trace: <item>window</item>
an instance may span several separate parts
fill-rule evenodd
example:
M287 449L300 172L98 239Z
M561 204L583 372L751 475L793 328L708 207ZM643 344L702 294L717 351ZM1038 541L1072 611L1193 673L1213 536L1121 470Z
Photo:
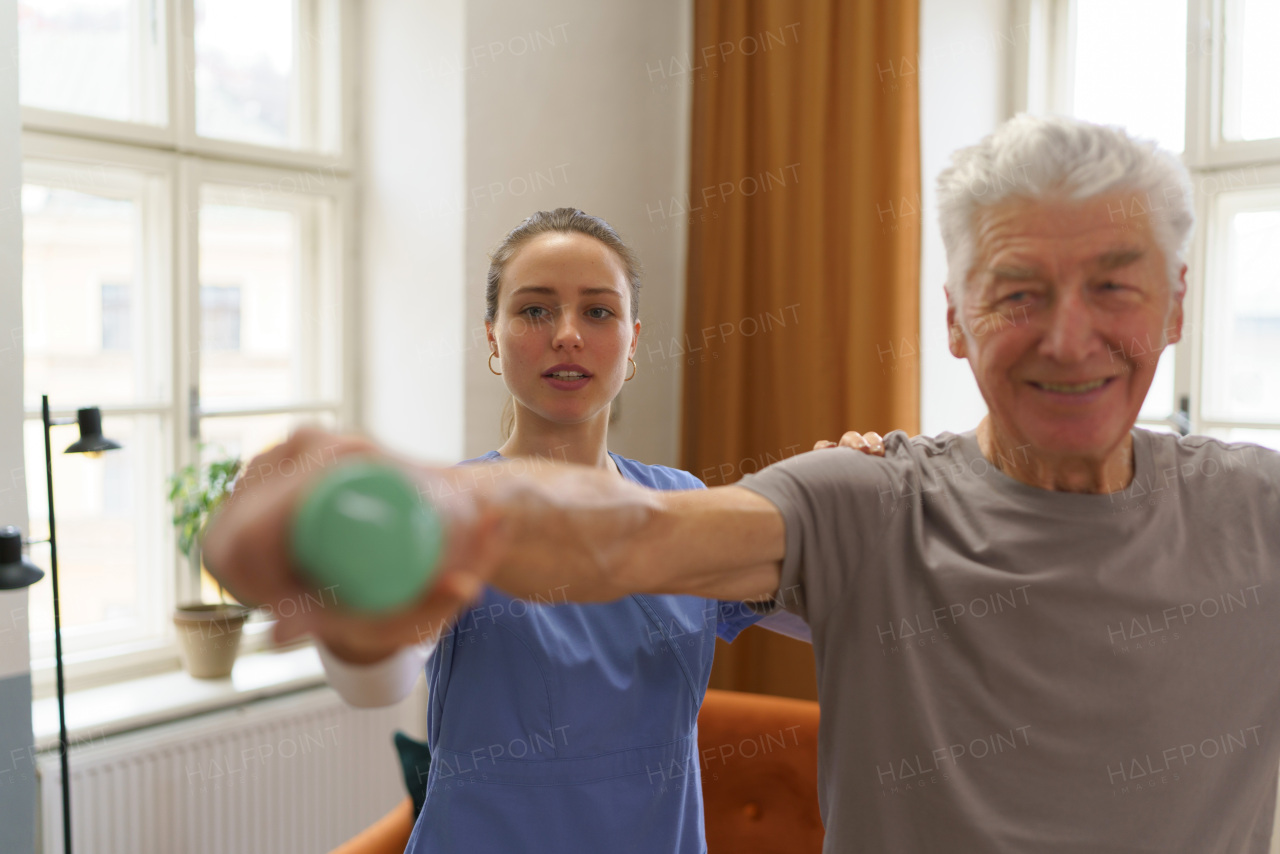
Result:
M130 350L132 314L129 284L105 283L101 287L101 348L103 352Z
M108 680L125 668L176 666L170 612L174 603L209 594L209 580L177 554L165 478L201 454L251 456L306 421L336 428L353 423L350 229L351 103L343 103L343 70L353 67L346 0L22 0L18 3L23 141L25 445L32 537L47 536L40 395L49 394L55 417L71 417L80 406L101 406L105 433L125 446L99 459L54 456L65 653L72 686ZM38 695L52 690L51 590L47 584L31 588L32 673ZM55 453L75 440L73 427L53 432Z
M239 286L219 286L201 285L201 346L203 351L207 353L215 351L238 351L240 347L241 307L241 290Z
M338 102L338 75L332 72L340 67L337 41L331 36L337 11L315 0L196 0L194 7L196 130L202 136L304 150L337 151L340 146L334 107Z
M1280 4L1270 0L1021 0L1021 13L1031 24L1031 47L1024 72L1027 110L1065 113L1100 122L1120 124L1181 154L1193 178L1197 222L1190 253L1183 342L1164 352L1138 423L1168 430L1184 419L1192 431L1280 448L1280 254L1280 100L1274 93L1280 77Z
M165 65L165 4L144 0L21 0L17 3L20 38L19 66L20 102L31 107L156 126L166 124L167 100Z

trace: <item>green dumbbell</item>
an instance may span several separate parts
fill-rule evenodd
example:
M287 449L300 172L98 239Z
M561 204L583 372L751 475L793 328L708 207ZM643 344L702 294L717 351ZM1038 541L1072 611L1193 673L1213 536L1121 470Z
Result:
M422 593L436 571L443 545L443 526L437 513L404 474L389 465L362 460L341 463L319 481L304 498L293 519L292 550L296 561L316 586L332 590L339 603L353 610L371 613L390 611L410 603Z

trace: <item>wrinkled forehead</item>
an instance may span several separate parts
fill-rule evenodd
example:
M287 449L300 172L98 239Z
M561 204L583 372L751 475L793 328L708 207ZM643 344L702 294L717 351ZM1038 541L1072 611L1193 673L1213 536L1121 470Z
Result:
M975 251L970 279L988 279L994 271L1020 269L1049 276L1093 267L1112 269L1142 261L1154 262L1152 269L1163 269L1163 256L1154 232L1155 218L1149 215L1134 215L1125 205L1127 198L1123 193L1083 200L1051 199L1016 199L978 210L974 216Z

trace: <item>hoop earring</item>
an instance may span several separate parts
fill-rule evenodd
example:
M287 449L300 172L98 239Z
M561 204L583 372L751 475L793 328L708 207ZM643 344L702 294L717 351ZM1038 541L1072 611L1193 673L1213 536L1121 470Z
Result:
M631 371L624 381L630 381L636 374L637 369L637 365L633 359L629 358L628 360L632 367Z
M492 359L498 354L494 353L491 353L488 360L488 367L491 372L492 373L497 376L501 376L503 374L499 371L494 371L492 364Z

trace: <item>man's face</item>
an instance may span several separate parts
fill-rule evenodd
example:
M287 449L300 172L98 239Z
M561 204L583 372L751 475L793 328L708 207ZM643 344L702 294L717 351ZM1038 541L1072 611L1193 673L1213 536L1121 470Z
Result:
M1014 200L977 214L975 262L960 309L948 307L948 321L951 353L969 361L998 435L1043 456L1103 459L1123 442L1136 420L1164 347L1180 339L1182 320L1182 295L1171 291L1165 257L1157 245L1147 217L1125 217L1129 192L1079 202ZM1185 284L1185 265L1179 275Z

